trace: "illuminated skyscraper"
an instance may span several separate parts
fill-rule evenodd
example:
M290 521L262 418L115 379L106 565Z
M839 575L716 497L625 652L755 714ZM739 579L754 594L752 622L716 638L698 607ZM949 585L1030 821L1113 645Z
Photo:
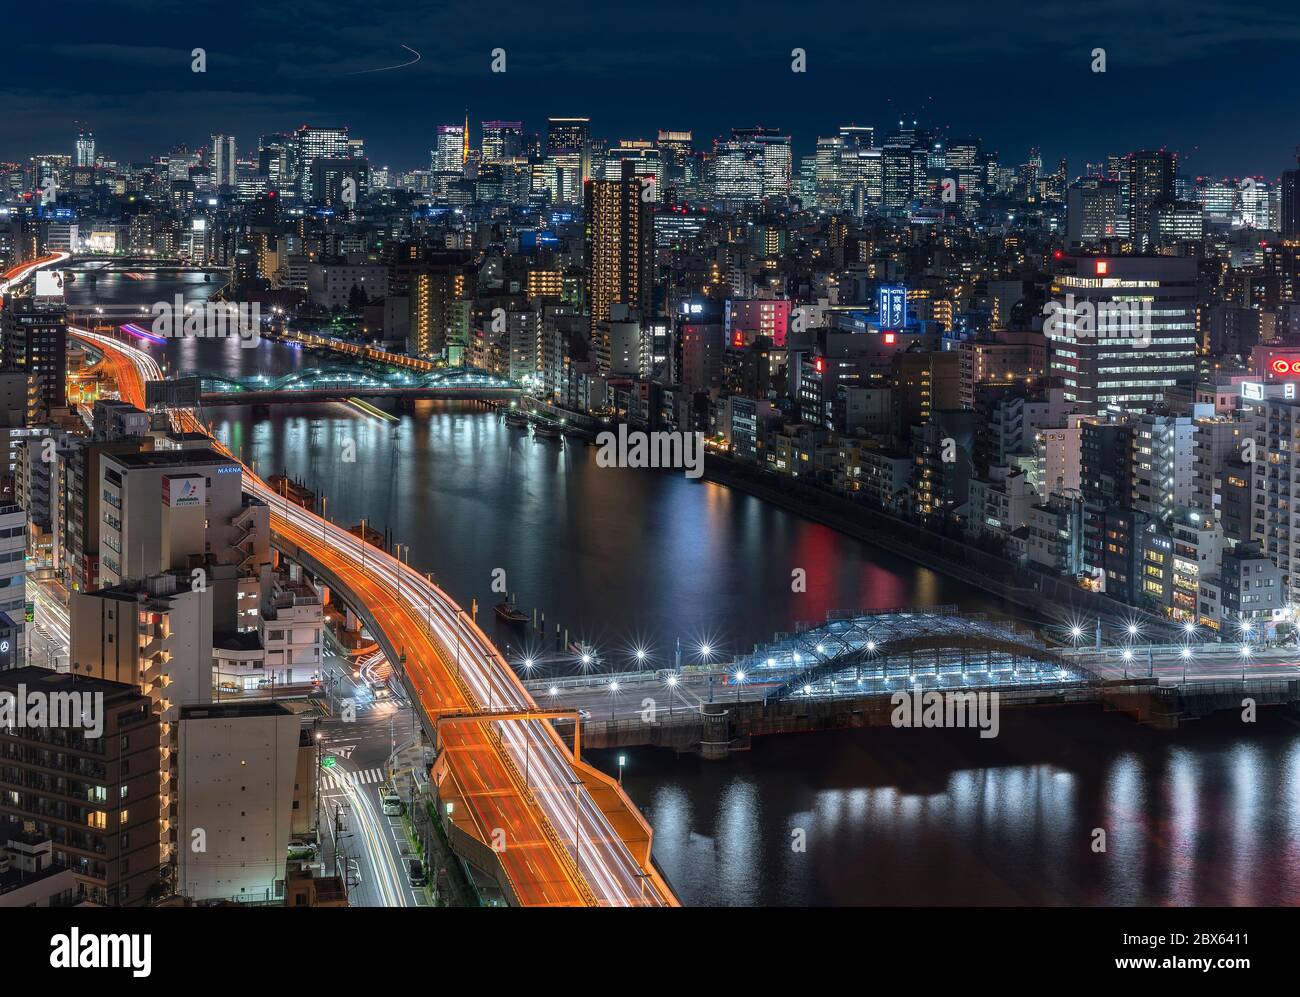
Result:
M560 199L566 203L576 203L581 195L582 186L591 176L591 153L590 118L549 118L545 159L555 167L560 193Z
M215 133L212 137L211 160L211 168L212 184L216 189L225 186L234 187L236 180L236 154L235 137Z
M899 142L888 142L882 150L882 190L883 204L886 210L895 213L906 210L913 196L912 146Z
M95 140L92 132L83 131L79 133L76 145L75 165L79 167L90 167L95 165Z
M604 166L604 176L611 177L621 176L622 168L621 164L625 161L631 163L634 175L642 180L653 177L654 182L651 199L656 202L662 201L665 175L663 162L660 150L655 144L645 140L625 140L610 148L606 156Z
M294 144L290 136L279 134L262 135L259 144L259 172L267 178L267 188L273 190L278 190L291 183L295 175L294 162Z
M1149 244L1153 208L1157 203L1174 199L1175 160L1173 154L1165 150L1148 150L1131 153L1128 160L1129 202L1130 233L1133 239L1135 249L1142 250Z
M761 154L761 197L779 198L791 196L793 188L793 167L790 136L780 134L778 129L760 127L732 129L733 142L757 145Z
M464 166L464 148L465 130L464 125L438 125L436 136L436 146L431 155L431 167L435 172L452 173L462 173Z
M315 128L303 126L294 133L297 150L297 164L300 195L305 202L312 198L312 162L317 159L345 159L350 157L348 128Z
M482 123L481 158L482 163L489 163L513 160L521 156L522 146L522 123L518 121L485 121Z

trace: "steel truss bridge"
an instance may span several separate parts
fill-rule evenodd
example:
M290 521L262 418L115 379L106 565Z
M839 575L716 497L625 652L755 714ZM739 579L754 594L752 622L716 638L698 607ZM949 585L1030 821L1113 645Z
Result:
M767 686L762 697L769 701L797 697L843 697L895 692L917 686L927 690L987 688L991 690L1095 682L1094 675L1026 630L976 614L958 614L955 607L850 614L832 613L825 624L778 635L774 641L733 662L729 672L743 683Z

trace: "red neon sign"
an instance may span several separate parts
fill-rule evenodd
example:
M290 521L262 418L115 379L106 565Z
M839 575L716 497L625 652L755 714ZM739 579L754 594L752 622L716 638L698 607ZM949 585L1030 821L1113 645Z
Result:
M1280 376L1293 375L1300 376L1300 359L1297 359L1289 361L1281 357L1273 359L1270 363L1270 368L1274 374Z
M1108 261L1098 260L1096 263L1096 275L1106 275L1108 272Z

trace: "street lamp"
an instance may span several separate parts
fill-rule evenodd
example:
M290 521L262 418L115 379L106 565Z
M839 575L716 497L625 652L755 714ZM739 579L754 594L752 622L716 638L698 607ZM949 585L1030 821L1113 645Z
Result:
M622 780L623 770L626 763L626 756L621 754L618 757L618 783L621 788L622 784Z
M616 680L609 683L609 688L611 699L611 721L615 720L615 697L620 685Z
M1131 648L1125 647L1122 653L1122 657L1125 663L1124 677L1128 679L1128 664L1132 661L1133 655Z
M678 681L676 675L670 675L667 679L667 684L670 691L670 716L673 716L673 711L675 695L675 687Z
M741 686L745 679L745 673L743 670L739 670L735 673L736 687L736 700L738 704L740 702Z
M1182 649L1181 656L1183 663L1183 681L1186 682L1187 678L1187 667L1192 655L1192 649L1190 646L1186 646Z

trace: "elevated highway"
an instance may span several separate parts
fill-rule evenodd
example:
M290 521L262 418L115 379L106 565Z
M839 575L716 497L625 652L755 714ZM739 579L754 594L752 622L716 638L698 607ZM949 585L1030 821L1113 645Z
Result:
M529 713L538 707L494 645L472 619L450 596L412 569L345 530L280 497L245 466L242 486L270 507L274 545L315 572L361 614L389 658L398 667L427 732L440 748L434 774L441 799L452 803L453 830L477 843L498 865L503 889L522 906L675 906L679 903L650 860L651 829L613 780L577 760L547 719L492 719L491 712ZM68 333L107 357L114 367L123 399L142 407L145 381L162 378L160 366L146 352L81 328ZM173 412L177 427L188 432L207 432L191 410ZM437 726L440 715L486 713L482 721Z

